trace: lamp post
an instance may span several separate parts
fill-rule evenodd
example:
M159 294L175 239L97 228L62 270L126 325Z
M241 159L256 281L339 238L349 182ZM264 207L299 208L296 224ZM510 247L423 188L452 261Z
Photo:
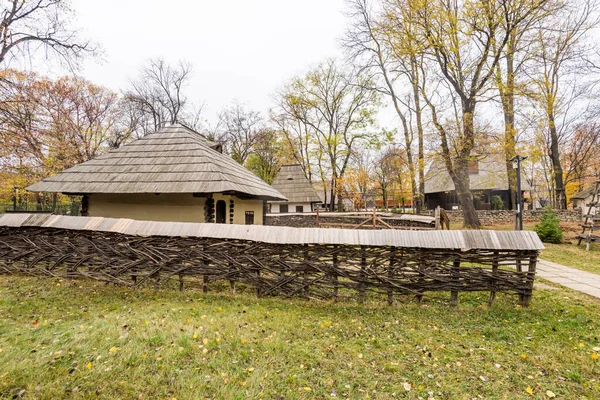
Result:
M521 162L528 157L517 155L510 159L516 166L517 172L517 205L518 223L517 230L522 230L523 228L522 208L521 179L520 168L521 170Z

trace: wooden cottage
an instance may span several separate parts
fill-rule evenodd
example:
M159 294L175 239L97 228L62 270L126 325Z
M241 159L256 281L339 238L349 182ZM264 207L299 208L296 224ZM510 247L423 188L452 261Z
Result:
M597 204L598 196L594 196L595 185L577 193L571 197L571 201L574 209L579 209L582 214L582 218L589 213L589 215L593 215L600 214L600 208ZM594 202L597 205L590 207L590 204Z
M286 197L226 155L222 154L221 145L211 142L198 133L186 127L177 124L168 126L89 161L77 165L43 181L28 187L29 191L60 193L83 196L81 215L155 221L204 222L228 224L263 224L267 200L285 201Z
M272 187L285 196L287 200L281 200L269 201L272 213L303 212L310 212L314 210L316 205L322 202L312 185L306 177L302 168L299 164L283 166L280 170L278 175L273 182Z
M511 209L511 203L506 164L502 155L492 154L480 159L473 160L469 166L470 187L474 198L474 205L477 210L487 210L492 209L492 196L499 196L503 204L503 209ZM457 209L459 205L458 197L452 180L442 160L436 159L427 171L425 178L425 187L424 200L428 209L433 209L439 206L448 210ZM521 185L522 191L530 190L530 185L522 178Z

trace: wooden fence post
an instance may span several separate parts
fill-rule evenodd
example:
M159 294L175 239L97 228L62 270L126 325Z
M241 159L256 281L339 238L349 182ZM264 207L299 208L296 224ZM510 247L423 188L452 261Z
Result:
M457 286L459 285L460 275L460 262L461 261L457 260L453 262L452 273L452 278L453 284ZM454 289L451 293L450 304L454 307L458 305L458 291Z
M437 206L435 209L435 230L440 230L441 228L441 223L440 218L441 220L441 215L440 206Z
M488 300L488 307L491 307L495 299L496 293L496 277L498 270L498 252L493 252L492 269L492 274L491 285L492 289Z
M317 207L316 212L316 226L317 228L321 227L319 225L319 210Z
M394 274L394 270L396 263L395 254L396 248L392 247L389 261L388 272L388 280L392 281ZM388 290L387 302L389 306L393 305L393 287L392 285L388 283Z
M533 256L530 256L527 277L527 284L528 288L527 290L527 294L523 296L521 305L524 307L529 307L531 300L533 290L533 286L535 277L537 260L537 255Z
M235 280L230 278L229 282L230 286L230 290L232 295L236 295ZM230 273L234 270L233 263L230 261L228 264L228 266Z
M309 259L308 244L303 245L304 249L303 254L304 258L304 262L303 283L304 287L303 289L303 293L306 298L308 298L310 293L309 289L309 285L307 283L309 280L309 273L308 268L310 264Z
M184 289L184 283L182 274L179 274L179 290L181 293Z
M516 270L518 273L519 277L521 277L523 271L522 266L522 261L517 254L516 265ZM524 301L524 294L520 293L519 296L519 304L521 304L522 305Z
M364 278L365 280L366 261L366 257L365 246L361 246L361 264L359 276L359 303L363 303L364 302L365 292L365 285Z
M334 272L333 276L334 294L334 301L336 301L337 303L339 292L339 278L337 272L338 266L339 264L338 259L337 248L339 248L335 245L333 246L334 250L334 253L332 259L333 268Z

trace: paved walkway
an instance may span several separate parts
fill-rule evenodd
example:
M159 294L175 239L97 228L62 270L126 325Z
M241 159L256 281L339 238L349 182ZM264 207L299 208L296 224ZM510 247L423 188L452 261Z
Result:
M536 275L549 281L595 297L600 298L600 275L580 270L545 260L539 259L536 268L537 272Z

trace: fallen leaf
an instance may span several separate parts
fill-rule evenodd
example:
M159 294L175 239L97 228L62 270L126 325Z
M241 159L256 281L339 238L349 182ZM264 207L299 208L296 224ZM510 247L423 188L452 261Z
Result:
M406 391L410 391L411 390L411 386L410 383L406 382L403 383L403 387Z
M91 369L92 367L92 363L90 362L88 362L86 366L88 368L86 369Z
M533 390L532 388L528 386L526 389L526 392L531 395L533 395Z
M113 353L117 352L118 348L117 350L117 347L114 347L114 346L110 348L109 351L109 352Z
M546 396L549 398L555 398L556 396L552 391L548 390L546 392Z
M479 378L484 382L488 382L490 380L485 376L480 376Z

